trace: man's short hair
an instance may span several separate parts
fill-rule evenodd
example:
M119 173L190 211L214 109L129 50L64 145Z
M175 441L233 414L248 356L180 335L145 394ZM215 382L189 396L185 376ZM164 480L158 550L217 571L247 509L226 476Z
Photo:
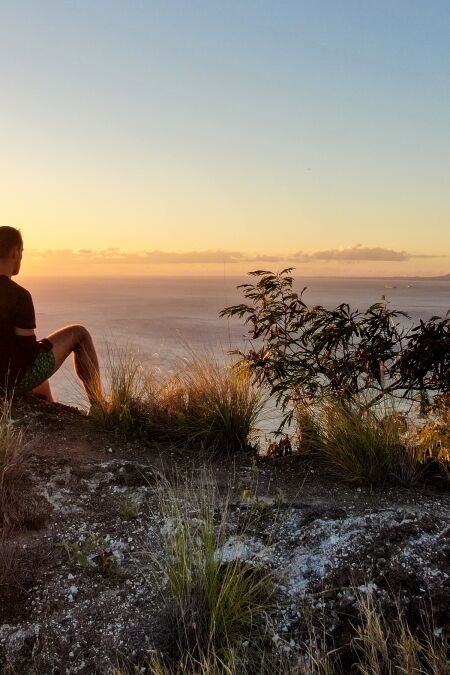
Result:
M22 247L23 243L22 236L20 230L9 226L0 226L0 258L7 258L13 247Z

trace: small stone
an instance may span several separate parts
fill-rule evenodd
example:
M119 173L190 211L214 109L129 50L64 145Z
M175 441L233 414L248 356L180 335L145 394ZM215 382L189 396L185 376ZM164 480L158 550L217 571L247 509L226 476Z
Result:
M108 454L109 453L112 453L113 451L113 450L111 447L107 449Z

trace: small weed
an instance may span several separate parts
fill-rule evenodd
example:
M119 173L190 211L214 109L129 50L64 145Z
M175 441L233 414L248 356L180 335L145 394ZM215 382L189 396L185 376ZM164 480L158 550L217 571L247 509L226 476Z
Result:
M254 493L252 486L247 483L241 483L239 486L240 495L243 500L248 502L249 501L253 499Z
M92 567L96 569L104 576L114 576L118 570L118 562L110 548L107 540L90 532L85 538L79 541L72 542L65 540L61 541L58 545L65 553L69 562L77 564L84 568Z
M140 504L127 496L120 501L118 511L120 517L124 520L129 521L134 520L138 518L140 513Z
M82 551L79 542L70 542L66 540L63 540L57 544L64 552L66 554L67 558L70 563L78 563L82 567L88 567L89 561L86 555Z
M260 471L257 461L255 458L253 458L251 467L251 471L254 478L257 479L259 475Z
M253 503L252 502L252 507L256 513L260 516L264 516L268 514L270 512L270 508L268 503L262 499L255 499Z
M274 504L276 508L280 508L284 505L285 501L285 494L283 490L279 487L277 487L276 491Z

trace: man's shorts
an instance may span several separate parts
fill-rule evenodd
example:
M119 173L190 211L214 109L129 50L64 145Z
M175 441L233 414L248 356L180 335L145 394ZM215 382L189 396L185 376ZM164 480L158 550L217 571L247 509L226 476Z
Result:
M14 388L15 393L22 394L31 391L49 379L55 373L55 357L52 350L41 351L31 366L29 366L20 382Z

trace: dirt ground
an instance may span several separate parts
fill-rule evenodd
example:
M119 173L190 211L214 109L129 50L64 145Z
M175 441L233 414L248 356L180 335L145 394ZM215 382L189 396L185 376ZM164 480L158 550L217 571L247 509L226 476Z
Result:
M164 579L160 568L161 532L166 524L159 508L159 492L162 478L182 483L188 476L193 489L203 481L206 464L223 500L229 500L230 538L218 553L225 562L236 558L261 563L274 572L280 603L272 618L271 642L278 648L300 654L302 649L305 603L320 609L339 645L345 641L356 604L355 590L385 599L386 612L394 609L390 599L393 593L412 620L419 620L422 609L433 606L435 635L443 638L449 634L450 566L450 494L434 487L369 489L349 486L312 460L306 461L294 456L270 460L257 458L250 453L234 458L217 457L207 462L197 454L139 439L130 442L100 428L75 409L24 400L14 408L14 421L25 431L30 464L29 475L21 487L24 504L29 506L22 529L2 533L0 553L17 561L13 585L0 586L0 673L112 673L119 661L143 662L166 642L168 628L161 619ZM138 513L130 512L130 504L138 504Z

